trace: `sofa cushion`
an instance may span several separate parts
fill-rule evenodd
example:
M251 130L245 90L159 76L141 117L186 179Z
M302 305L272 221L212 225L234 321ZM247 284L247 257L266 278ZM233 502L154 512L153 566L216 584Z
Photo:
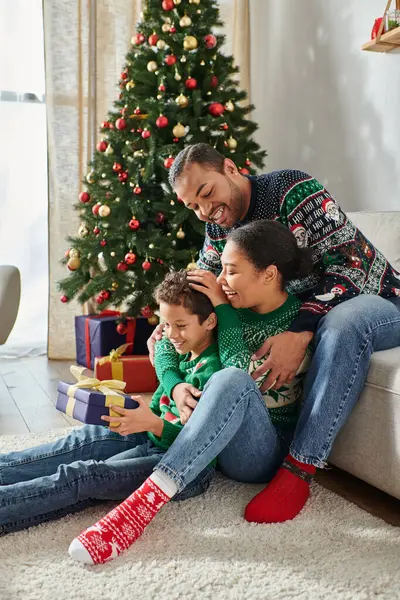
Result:
M390 211L392 212L363 212L347 213L348 217L374 245L378 249L379 249L397 270L400 270L400 212Z
M400 347L398 347L393 349L376 352L372 355L369 371L367 377L367 383L374 386L380 387L390 392L399 394L399 412L400 410Z

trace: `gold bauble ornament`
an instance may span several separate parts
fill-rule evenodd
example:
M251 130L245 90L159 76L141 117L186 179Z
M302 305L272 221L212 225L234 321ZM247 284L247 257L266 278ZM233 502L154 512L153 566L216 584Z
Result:
M156 45L158 49L163 50L165 48L166 44L167 43L163 40L161 39L159 40L158 40Z
M135 84L133 80L131 80L127 82L126 86L125 86L127 91L128 91L134 88L135 86Z
M152 316L148 318L148 323L151 325L158 325L159 321L159 317L158 319L157 315L152 315Z
M115 291L119 286L117 282L113 282L111 285L112 290L114 290Z
M179 23L180 27L184 28L185 27L189 27L192 25L192 21L191 18L186 15L185 15L180 19Z
M140 173L143 178L146 172L146 169L143 167L142 169L141 167Z
M116 255L116 254L113 250L111 253L110 251L110 256L114 258Z
M193 50L197 48L198 46L198 42L196 37L192 36L187 36L184 38L183 45L184 49L187 50Z
M100 217L107 217L110 215L111 211L110 207L107 205L102 205L101 207L100 205L99 211L98 213Z
M110 155L114 154L114 150L112 146L110 145L108 145L107 150L106 148L105 153L106 155Z
M189 4L199 5L201 1L202 0L189 0Z
M87 227L83 224L81 224L78 230L78 233L79 237L83 238L87 236L89 233L89 231Z
M147 64L147 69L149 72L153 72L157 71L158 67L158 66L156 61L149 61Z
M80 257L80 253L77 249L71 248L69 252L69 258L78 258Z
M174 137L179 138L184 137L186 134L185 127L180 123L179 123L173 128L172 132L174 136Z
M90 184L94 183L95 181L95 173L92 171L90 171L86 176L86 181Z
M181 81L182 78L180 74L179 75L179 71L178 73L176 70L175 75L174 77L176 81Z
M177 5L181 4L181 1L183 0L173 0L175 5Z
M230 112L234 111L235 105L234 107L234 103L230 100L225 104L225 109Z
M178 106L182 108L186 108L187 107L189 103L189 99L183 94L181 93L175 100L175 101Z
M69 270L73 271L77 270L80 266L80 259L77 257L72 257L74 258L70 258L67 263L67 266Z
M192 262L188 263L188 264L186 268L186 270L194 270L198 268L196 262Z
M232 137L230 137L227 141L228 148L232 150L236 149L237 145L237 140Z
M136 150L135 152L134 150L133 156L136 158L140 158L144 156L144 154L143 150Z
M186 56L182 56L180 60L180 62L185 63L187 59L186 60Z
M164 23L161 28L164 33L168 33L170 30L170 24L166 23Z
M177 238L180 239L180 240L185 238L185 232L181 229L180 228L176 235Z
M157 97L158 101L159 100L163 98L162 94L158 94Z
M205 66L205 62L203 59L200 63L201 66Z

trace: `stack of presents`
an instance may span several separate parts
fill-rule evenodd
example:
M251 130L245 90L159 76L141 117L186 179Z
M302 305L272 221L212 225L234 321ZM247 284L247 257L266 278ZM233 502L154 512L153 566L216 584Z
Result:
M78 366L72 366L71 371L74 381L68 382L61 381L58 386L57 409L84 423L106 425L105 421L101 420L102 415L116 416L115 412L109 409L110 405L134 409L138 404L132 399L131 394L154 392L158 384L154 369L150 362L146 342L154 329L154 325L150 325L147 318L127 319L123 334L117 324L121 318L120 314L114 311L106 311L99 315L75 316L76 350Z

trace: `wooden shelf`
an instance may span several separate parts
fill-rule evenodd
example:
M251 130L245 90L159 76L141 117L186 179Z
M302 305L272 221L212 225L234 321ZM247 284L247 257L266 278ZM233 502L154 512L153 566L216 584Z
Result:
M389 52L392 50L400 47L400 27L398 27L384 34L383 33L378 43L375 39L370 41L363 45L361 49L366 51L381 52Z

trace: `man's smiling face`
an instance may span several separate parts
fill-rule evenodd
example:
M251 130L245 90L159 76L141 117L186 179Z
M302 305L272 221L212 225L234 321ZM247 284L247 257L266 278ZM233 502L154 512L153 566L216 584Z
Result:
M249 194L245 195L242 190L243 184L250 186L249 182L239 174L234 163L229 159L225 159L223 172L214 170L197 163L193 163L185 167L175 184L175 192L183 201L186 207L194 211L199 220L216 224L223 228L228 229L244 218L247 212L249 204Z

